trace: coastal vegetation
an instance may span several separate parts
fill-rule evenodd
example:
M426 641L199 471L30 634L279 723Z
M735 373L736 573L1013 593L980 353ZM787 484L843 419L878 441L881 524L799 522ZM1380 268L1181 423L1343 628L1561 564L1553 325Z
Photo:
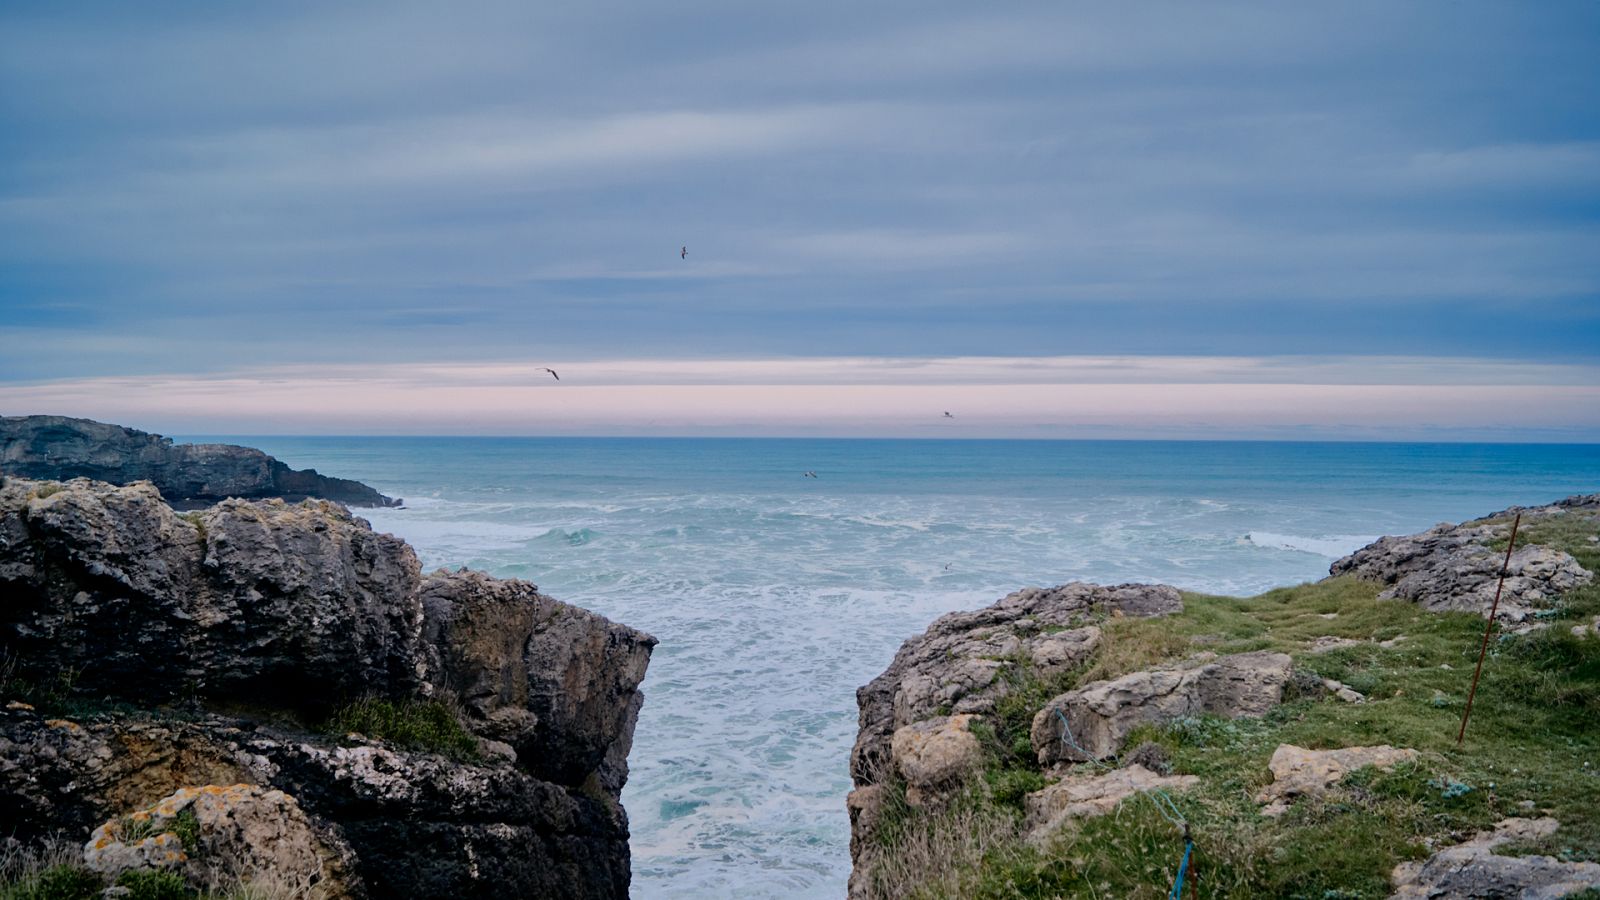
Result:
M1202 897L1348 898L1389 896L1391 871L1515 816L1549 816L1561 822L1555 834L1498 847L1499 855L1539 854L1565 861L1600 862L1600 638L1592 630L1600 609L1600 585L1592 580L1539 611L1531 631L1496 630L1464 739L1456 742L1484 631L1481 614L1429 611L1415 604L1378 598L1381 584L1345 576L1244 598L1184 594L1182 612L1157 618L1109 617L1098 623L1103 639L1088 663L1066 674L1042 677L1025 657L1009 660L1010 691L971 729L983 745L983 773L942 809L908 805L904 780L890 778L871 838L876 843L869 895L932 898L1165 897L1174 884L1185 849L1185 833L1154 793L1132 795L1107 815L1083 818L1041 837L1025 828L1025 796L1046 785L1029 738L1035 713L1064 690L1209 652L1221 655L1266 650L1291 654L1296 668L1281 705L1259 718L1186 717L1136 728L1121 756L1052 774L1075 775L1126 765L1134 754L1199 781L1169 796L1195 845L1188 870ZM1284 744L1313 749L1385 744L1418 750L1416 759L1386 770L1360 769L1319 796L1303 796L1279 817L1262 815L1258 794L1274 778L1268 760ZM1568 552L1590 571L1600 571L1600 512L1540 519L1518 538ZM1361 703L1344 702L1321 688L1328 679L1365 695Z

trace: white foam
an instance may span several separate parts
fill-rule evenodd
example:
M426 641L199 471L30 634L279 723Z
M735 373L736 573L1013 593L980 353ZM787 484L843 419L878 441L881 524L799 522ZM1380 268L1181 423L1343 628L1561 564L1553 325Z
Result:
M1336 559L1346 556L1376 540L1376 536L1341 535L1310 537L1253 530L1246 535L1246 540L1253 545L1269 549L1296 551Z

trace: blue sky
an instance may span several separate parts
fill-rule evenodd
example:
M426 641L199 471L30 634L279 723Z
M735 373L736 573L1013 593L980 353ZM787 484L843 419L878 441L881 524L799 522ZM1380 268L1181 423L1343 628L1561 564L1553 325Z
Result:
M704 384L771 384L769 361L980 359L1136 358L1134 382L1194 379L1188 359L1268 360L1286 383L1372 381L1365 372L1400 361L1410 384L1481 383L1474 360L1512 385L1600 386L1600 6L1590 3L1085 4L856 3L412 4L12 3L0 17L0 412L88 412L192 430L234 421L141 400L152 382L228 384L247 411L253 388L293 372L308 390L420 366L553 365L578 374L626 361L721 361ZM1539 434L1600 439L1600 411L1552 411ZM410 414L398 429L507 431L489 419L455 420ZM1488 413L1422 424L1447 430L1535 426ZM261 407L261 428L338 428ZM613 388L654 387L648 365ZM871 368L843 367L864 384L882 384Z

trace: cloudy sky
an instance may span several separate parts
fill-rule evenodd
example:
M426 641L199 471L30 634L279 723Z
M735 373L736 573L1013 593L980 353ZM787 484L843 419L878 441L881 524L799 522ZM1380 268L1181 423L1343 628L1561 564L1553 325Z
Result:
M1600 440L1600 6L1589 2L1245 4L685 3L62 3L13 0L0 7L0 413L66 412L177 432L674 433L1402 437Z

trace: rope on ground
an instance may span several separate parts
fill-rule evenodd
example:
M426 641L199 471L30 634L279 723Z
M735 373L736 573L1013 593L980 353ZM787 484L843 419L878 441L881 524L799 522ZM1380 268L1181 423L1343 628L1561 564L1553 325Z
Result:
M1140 793L1149 797L1158 812L1170 823L1181 830L1185 843L1184 851L1173 886L1169 892L1169 900L1180 900L1185 877L1195 845L1190 838L1189 823L1170 796L1162 788L1151 788ZM1076 741L1071 732L1070 724L1058 706L1054 711L1061 723L1063 741L1094 766L1109 771L1113 768L1100 761Z

